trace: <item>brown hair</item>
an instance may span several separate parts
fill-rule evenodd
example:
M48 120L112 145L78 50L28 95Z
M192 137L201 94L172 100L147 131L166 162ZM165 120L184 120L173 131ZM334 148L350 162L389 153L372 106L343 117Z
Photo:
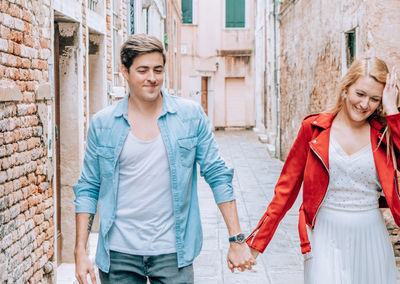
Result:
M329 108L328 112L336 114L341 110L346 99L344 95L348 88L357 81L360 77L365 76L372 78L379 83L386 84L386 79L389 69L384 61L375 57L370 58L362 58L354 61L347 72L342 79L339 85L336 102L333 107ZM390 127L389 128L383 109L381 102L378 107L370 117L375 119L381 123L384 127L382 138L379 143L380 146L384 136L386 139L387 145L386 149L388 158L391 157L395 168L397 169L397 166L392 137Z
M144 34L134 34L129 37L123 44L121 47L120 54L121 63L127 68L129 73L129 69L133 62L136 57L143 54L157 52L161 53L163 60L164 66L166 61L165 51L162 42L155 37L150 35Z

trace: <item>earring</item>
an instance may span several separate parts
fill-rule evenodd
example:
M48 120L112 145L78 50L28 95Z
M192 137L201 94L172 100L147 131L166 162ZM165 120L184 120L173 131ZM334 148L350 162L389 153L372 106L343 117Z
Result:
M345 91L342 95L343 99L346 99L347 97L347 92Z

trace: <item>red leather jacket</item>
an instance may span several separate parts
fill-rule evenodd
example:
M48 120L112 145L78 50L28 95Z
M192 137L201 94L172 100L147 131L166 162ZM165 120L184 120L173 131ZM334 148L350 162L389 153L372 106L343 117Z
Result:
M275 195L257 226L247 239L247 244L258 251L263 252L270 241L279 223L286 213L292 206L296 199L302 184L303 184L303 202L300 208L299 221L299 232L301 244L301 250L303 254L311 251L310 243L308 238L306 224L313 229L319 208L325 196L329 181L329 143L330 131L334 115L329 113L322 113L308 116L304 119L296 139L285 162L280 176L275 188ZM400 198L397 177L392 160L387 158L385 139L378 148L378 143L383 131L383 126L375 120L371 119L371 142L375 164L381 185L388 205L398 226L400 225ZM397 157L397 164L400 165L399 153L400 145L400 114L387 115L387 122L391 129Z

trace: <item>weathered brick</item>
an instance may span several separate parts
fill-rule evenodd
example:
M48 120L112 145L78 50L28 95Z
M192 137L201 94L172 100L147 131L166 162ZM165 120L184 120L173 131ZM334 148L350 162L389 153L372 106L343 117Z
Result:
M17 218L13 220L15 220L16 229L17 228L18 228L22 226L25 222L26 218L25 220L25 215L23 214L19 214Z
M13 30L14 31L11 31L9 36L9 40L13 41L19 44L21 44L23 42L24 34L21 32Z
M26 271L31 267L32 263L32 261L30 257L29 256L31 252L30 251L27 255L24 249L24 257L26 258L23 263L24 271ZM27 253L29 251L28 249Z
M3 224L6 223L8 223L10 220L10 210L8 209L4 211L3 212Z
M9 28L2 25L0 27L0 34L1 38L6 40L9 39L11 31Z
M20 213L20 206L17 204L10 208L10 218L13 219L17 217Z
M7 52L8 52L8 41L6 39L2 38L0 38L0 51Z
M20 204L20 211L23 212L27 210L28 208L28 202L27 200L23 200Z
M0 184L5 183L3 182L7 181L7 177L8 177L7 173L5 171L1 171L0 174Z
M22 32L24 32L25 28L24 22L22 20L14 18L14 22L15 28L16 29Z
M25 226L20 226L18 229L18 238L20 239L24 236L25 232Z
M22 263L16 267L13 272L13 279L16 280L22 276L24 271L24 267Z
M54 210L52 209L54 208L50 208L44 211L44 220L48 221L52 218Z
M13 17L20 18L22 17L22 12L21 8L14 4L10 4L9 9L8 8L7 13Z
M6 195L10 194L13 190L13 184L12 182L8 182L4 184L5 195Z
M44 214L41 214L34 216L33 220L34 220L36 226L41 224L44 220Z
M32 17L29 9L28 11L26 10L23 11L22 19L27 22L30 23L32 22ZM27 30L26 32L28 32ZM31 32L30 30L29 32Z
M34 148L39 146L40 144L40 138L36 137L33 137L27 140L27 146L28 150L30 150Z
M32 137L32 129L31 127L25 127L27 126L28 126L28 121L24 118L22 118L21 121L22 126L23 126L26 128L21 128L20 131L21 135L21 139L25 139L24 140L29 138Z
M12 234L10 233L8 234L2 239L1 244L2 250L4 250L9 247L12 243ZM7 257L8 259L11 255L10 256L10 252L9 250L7 254L7 250L6 252Z
M31 220L26 221L25 225L25 229L27 232L33 229L35 225L33 219L29 219Z
M32 150L31 153L31 158L30 156L31 160L33 160L34 161L42 157L43 155L43 149L41 148L36 148Z
M36 127L32 127L32 131L34 136L42 136L43 134L43 130L42 126L34 126Z
M3 144L3 146L0 146L0 158L7 156L6 155L6 148Z
M8 197L4 197L0 198L0 211L1 211L8 207Z
M5 13L3 13L2 16L3 16L3 20L2 24L7 27L11 29L14 29L15 27L14 19L9 15Z

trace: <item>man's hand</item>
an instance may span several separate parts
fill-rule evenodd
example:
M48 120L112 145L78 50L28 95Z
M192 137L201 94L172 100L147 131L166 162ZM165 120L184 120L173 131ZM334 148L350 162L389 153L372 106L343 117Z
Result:
M255 259L252 255L249 248L246 243L238 244L240 243L231 243L228 251L227 258L228 267L232 272L233 273L235 268L236 268L240 271L244 271L246 269L251 270L253 265L257 265Z
M91 282L92 284L96 284L96 278L93 265L88 256L85 250L78 250L80 251L75 251L75 276L79 283L82 284L89 284L87 281L87 274L90 274Z

